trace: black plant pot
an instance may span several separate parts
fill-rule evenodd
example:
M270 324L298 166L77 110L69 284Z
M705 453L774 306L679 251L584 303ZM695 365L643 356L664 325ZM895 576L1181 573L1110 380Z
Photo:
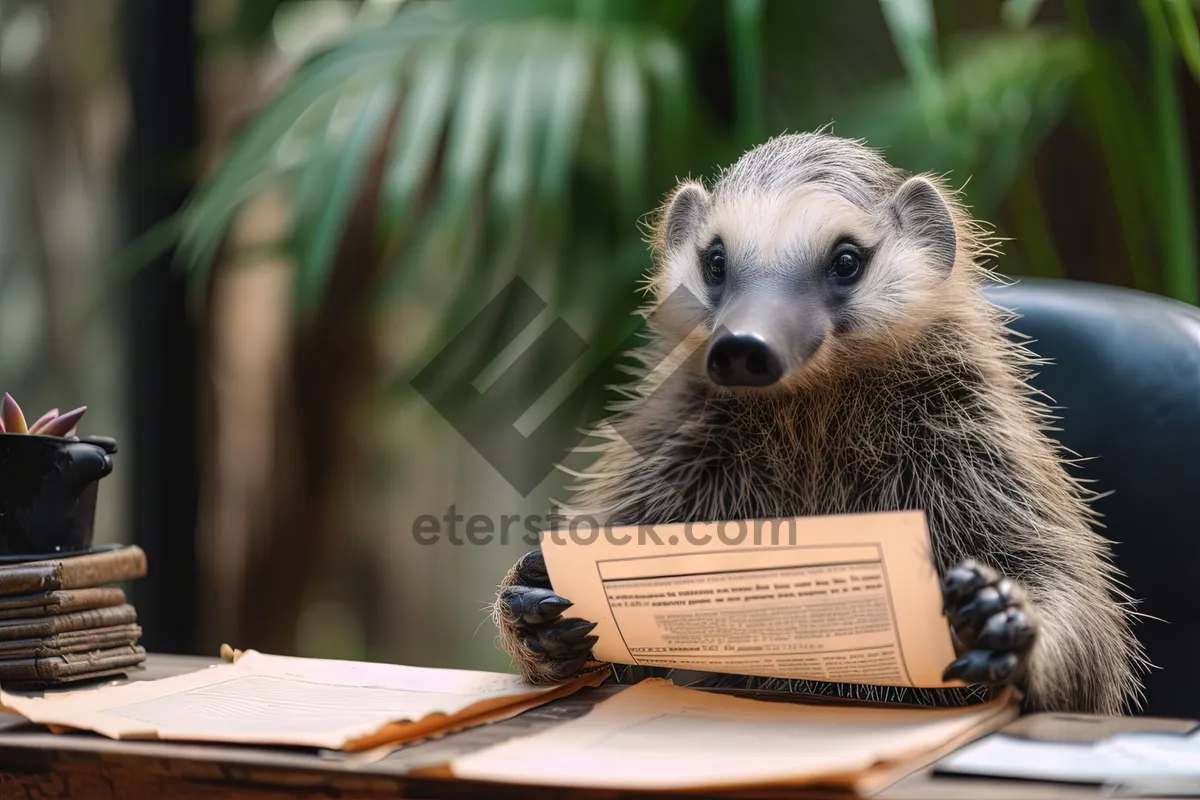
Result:
M22 434L0 434L0 562L18 562L81 554L93 551L94 521L99 481L113 470L111 455L116 452L115 440L100 437L68 438Z

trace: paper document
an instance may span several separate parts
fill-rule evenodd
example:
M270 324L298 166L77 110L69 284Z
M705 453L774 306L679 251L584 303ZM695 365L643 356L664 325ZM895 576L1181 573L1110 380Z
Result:
M1060 742L1032 740L1005 734L989 736L949 756L938 764L937 771L944 774L1106 785L1136 784L1152 779L1190 780L1200 792L1200 737L1165 733L1124 733L1092 742Z
M332 749L355 750L408 741L506 717L603 680L607 673L593 674L561 686L534 686L511 674L420 668L395 665L273 656L247 651L235 662L165 679L73 691L29 694L0 691L0 707L38 723L62 729L83 729L111 737L303 746Z
M919 709L838 708L754 700L677 687L662 679L647 679L598 704L588 715L536 735L504 743L452 761L447 772L462 779L624 790L709 789L818 783L857 787L892 766L892 780L923 765L947 749L1002 726L1017 714L1009 693L988 704L954 709Z
M942 682L941 675L955 657L949 626L942 612L942 597L924 514L918 511L726 523L644 526L594 531L552 531L542 535L542 549L553 587L575 604L569 614L596 622L595 658L615 663L817 681L931 688L963 684Z

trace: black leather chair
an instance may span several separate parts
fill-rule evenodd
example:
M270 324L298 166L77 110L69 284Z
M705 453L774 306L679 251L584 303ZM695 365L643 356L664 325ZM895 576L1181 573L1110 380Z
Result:
M1146 714L1200 717L1200 524L1200 309L1134 290L1078 282L1025 279L1010 287L988 286L988 296L998 305L1023 315L1010 328L1034 339L1029 349L1053 361L1032 380L1035 387L1053 399L1061 431L1053 434L1064 446L1090 461L1075 467L1079 476L1092 481L1094 490L1108 494L1095 502L1105 527L1099 531L1113 540L1117 563L1142 613L1163 621L1144 619L1134 629L1156 667L1146 678Z

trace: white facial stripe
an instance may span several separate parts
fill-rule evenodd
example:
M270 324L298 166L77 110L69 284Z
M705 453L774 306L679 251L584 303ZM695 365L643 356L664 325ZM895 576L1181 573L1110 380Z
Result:
M669 295L682 285L704 305L708 304L709 293L702 276L695 243L688 243L670 254L666 265L664 284L661 288L663 298Z
M940 276L926 273L920 251L890 229L887 217L870 214L826 187L808 185L785 191L738 192L716 196L694 238L667 255L661 289L668 293L682 284L706 307L711 304L711 293L704 280L699 253L717 235L724 241L731 275L741 273L753 284L756 276L793 273L828 255L840 237L852 237L865 247L877 250L862 278L847 300L856 317L884 326L895 324L895 318L939 282Z
M736 270L739 264L770 272L785 272L796 269L797 264L826 254L842 236L852 235L869 248L881 238L882 232L872 217L837 194L817 187L801 187L786 193L744 193L720 199L715 203L699 237L700 244L706 243L719 234L724 240L732 268Z

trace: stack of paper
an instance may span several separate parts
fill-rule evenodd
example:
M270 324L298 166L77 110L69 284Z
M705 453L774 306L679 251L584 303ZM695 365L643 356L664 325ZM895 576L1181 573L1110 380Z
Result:
M890 782L935 760L954 747L1000 727L1017 715L1008 695L983 706L946 710L816 706L751 700L678 687L660 679L648 679L603 702L585 716L536 735L506 742L421 774L494 782L631 790L715 790L754 787L818 785L862 792Z
M270 656L247 650L236 662L166 679L69 692L34 694L0 691L2 709L57 730L86 729L116 739L152 739L297 746L352 751L415 740L505 718L603 680L607 673L587 675L560 686L534 686L511 674L435 669L368 663Z
M890 781L929 763L952 748L1000 727L1017 713L1007 695L984 706L942 710L818 706L748 699L678 687L665 680L651 678L596 705L589 714L541 733L508 741L445 765L420 771L420 775L509 783L640 790L822 785L860 792ZM603 672L555 687L535 687L512 675L270 656L248 651L235 662L167 679L77 691L37 694L0 692L0 706L57 731L86 730L110 737L296 746L353 751L403 744L510 717L604 679Z
M1058 742L1032 739L1010 734L994 734L955 753L938 765L937 772L963 776L1017 779L1130 787L1168 783L1190 785L1196 794L1200 794L1200 733L1122 732L1093 742Z

